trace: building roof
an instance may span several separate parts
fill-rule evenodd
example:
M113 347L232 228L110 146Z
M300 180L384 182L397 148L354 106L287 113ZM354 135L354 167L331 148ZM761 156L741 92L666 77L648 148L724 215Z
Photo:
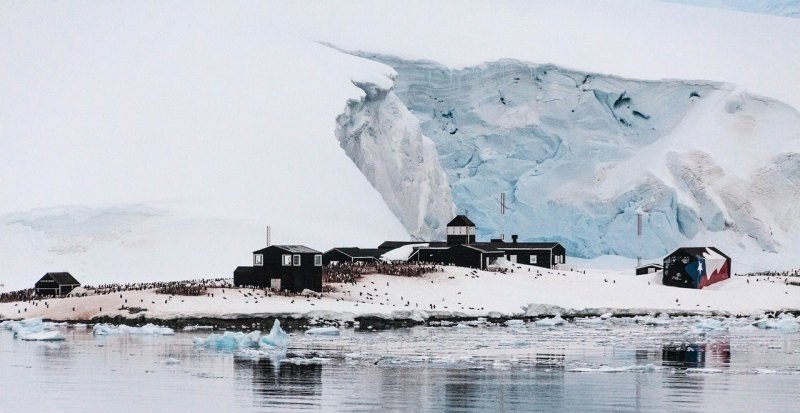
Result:
M338 248L334 248L327 252L336 250L352 258L357 258L370 257L378 259L380 258L384 251L377 249L370 249L354 247L342 247Z
M653 267L656 268L663 269L663 265L662 264L654 263L648 263L650 264L645 264L635 268L638 269Z
M485 253L502 253L503 251L487 243L480 243L476 244L461 244L461 246L479 251Z
M503 249L511 249L515 248L520 249L552 249L561 244L554 242L520 242L516 243L510 242L498 242L494 241L496 242L482 243L480 244L487 244L491 245L496 248Z
M51 278L59 285L81 285L70 273L66 272L48 272L42 278L42 279L49 276Z
M254 268L250 266L238 266L234 271L234 273L252 273L254 272Z
M731 258L715 247L680 247L669 255L672 255L679 251L682 251L691 255L696 256L706 256L714 253L718 254L727 259Z
M458 215L446 225L448 226L446 227L461 226L468 226L475 227L475 225L467 216L463 215Z
M378 249L383 250L392 250L406 245L415 244L425 243L425 241L385 241L378 246Z
M321 254L321 252L302 245L274 245L252 252L255 253L261 253L270 248L275 248L283 250L290 253L306 253Z

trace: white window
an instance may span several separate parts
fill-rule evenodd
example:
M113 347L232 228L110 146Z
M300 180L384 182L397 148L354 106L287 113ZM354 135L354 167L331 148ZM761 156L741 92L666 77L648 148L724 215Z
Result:
M517 255L509 255L509 261L512 263L517 263Z
M292 258L292 265L295 266L300 266L301 264L301 256L297 254L294 254Z
M468 227L468 234L471 235L475 235L475 227Z
M316 254L314 257L314 265L317 266L322 266L322 255L320 254Z
M263 266L263 254L254 254L254 258L253 263L254 266Z
M282 265L285 266L291 266L292 264L292 256L288 254L284 254L283 256L282 254Z
M270 280L270 286L273 290L280 291L281 289L281 279L279 278L275 278Z
M537 264L537 255L532 254L531 256L530 254L530 264Z

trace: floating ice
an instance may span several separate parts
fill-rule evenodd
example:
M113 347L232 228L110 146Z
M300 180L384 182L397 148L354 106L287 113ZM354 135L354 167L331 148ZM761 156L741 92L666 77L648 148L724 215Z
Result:
M504 323L505 325L510 327L515 326L524 326L524 320L518 319L511 319L513 320L508 320Z
M23 340L26 341L65 341L65 336L59 331L45 331L39 332L26 334L18 336Z
M586 367L570 369L569 372L592 372L611 373L634 372L653 372L661 368L652 364L646 364L644 365L633 365L618 367L611 367L606 365L595 368L590 368Z
M261 339L261 344L264 345L281 348L285 348L288 347L289 341L289 337L280 326L280 322L276 319L271 330L269 334Z
M126 334L135 335L151 335L155 336L162 335L173 335L175 334L173 329L152 324L147 324L141 327L133 327L125 325L121 325L117 326L109 324L101 324L103 323L94 325L92 335L122 335Z
M271 331L269 335L261 337L261 332L257 330L249 333L237 332L225 332L222 334L211 333L208 337L204 338L194 337L194 344L199 347L203 347L215 350L226 351L233 351L241 349L272 348L276 348L285 349L289 342L288 335L281 329L279 320L275 320Z
M758 320L752 323L753 326L763 329L775 329L784 331L795 332L800 331L800 323L797 318L796 318L790 314L783 313L778 319L768 319L766 318Z
M332 327L328 327L312 328L307 330L304 334L311 335L319 335L334 336L338 336L340 333L339 328L330 326Z
M164 360L158 361L158 363L170 365L180 364L182 362L179 359L170 357Z
M686 374L720 374L724 372L723 370L716 368L690 368L686 369Z
M659 317L645 316L640 316L634 317L637 323L646 325L657 326L667 325L671 323L671 321L668 315L662 313Z
M711 318L699 319L693 327L697 330L705 331L724 330L729 330L722 320Z
M15 338L32 341L57 340L64 340L63 334L60 338L55 338L56 334L42 334L45 333L51 333L50 328L51 328L52 324L43 322L42 317L40 317L16 321L5 321L0 323L0 328L12 331ZM52 333L58 333L56 330Z
M260 331L254 331L250 333L234 332L227 331L222 334L210 333L206 339L194 337L194 345L220 351L232 351L244 348L259 348Z
M560 326L566 324L566 321L559 315L554 316L556 317L541 319L534 322L538 326L549 327Z

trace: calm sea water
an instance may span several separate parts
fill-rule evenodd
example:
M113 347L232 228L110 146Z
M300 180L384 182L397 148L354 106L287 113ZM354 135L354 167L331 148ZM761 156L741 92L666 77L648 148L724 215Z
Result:
M425 411L660 412L754 412L800 412L800 333L756 329L734 321L726 331L697 331L694 320L684 319L665 326L647 326L620 319L600 324L572 323L555 329L536 326L419 327L375 332L343 330L339 337L315 337L293 333L291 346L285 354L250 350L228 353L196 348L191 340L208 332L179 332L174 336L92 336L91 331L61 327L68 340L60 343L26 342L14 339L9 331L0 331L0 412L73 412L216 411Z

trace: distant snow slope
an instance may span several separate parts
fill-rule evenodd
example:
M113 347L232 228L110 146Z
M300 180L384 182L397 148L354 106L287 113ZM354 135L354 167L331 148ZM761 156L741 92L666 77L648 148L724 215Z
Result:
M328 42L350 50L366 50L416 59L435 59L450 68L471 67L507 58L644 79L709 79L730 82L799 107L800 27L793 19L638 0L474 2L467 7L461 1L197 3L149 2L59 3L33 1L0 3L0 187L0 282L7 289L31 285L44 269L74 271L81 281L193 278L204 274L227 275L234 266L248 263L250 251L263 245L265 225L273 225L273 243L304 243L321 250L336 245L373 245L382 240L436 234L451 208L428 138L437 140L396 102L371 101L363 86L370 85L400 98L391 81L395 71L384 65L341 53L315 42ZM758 175L768 182L784 182L765 195L776 200L772 215L793 183L769 176L791 176L791 157ZM386 153L388 135L408 144L401 151ZM351 162L353 154L375 155L376 164ZM745 97L742 116L759 107ZM795 216L786 209L783 222L791 223ZM726 169L713 150L704 150ZM747 224L756 234L764 226ZM359 129L369 119L374 129ZM148 236L135 237L144 226Z
M732 10L744 12L765 14L795 18L800 18L800 1L796 0L661 0L667 2L691 5L697 6Z
M506 235L517 232L524 239L561 241L572 256L591 257L606 254L651 258L661 257L681 245L713 243L740 257L751 256L750 263L774 264L778 252L790 262L800 244L800 212L794 207L800 199L800 113L781 102L749 94L731 85L704 81L639 81L508 60L453 71L431 61L410 61L386 56L366 55L391 66L398 72L394 92L420 120L423 132L436 143L440 161L449 178L458 210L468 210L481 238L497 236L502 226L497 199L501 191L507 193ZM636 238L636 211L644 212L644 230L641 239Z

